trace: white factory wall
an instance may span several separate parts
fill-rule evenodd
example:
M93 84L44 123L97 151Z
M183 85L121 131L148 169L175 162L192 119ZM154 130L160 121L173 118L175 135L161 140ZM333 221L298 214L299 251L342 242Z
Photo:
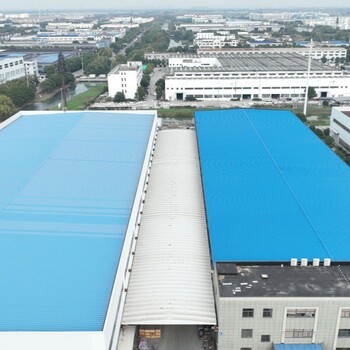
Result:
M108 76L108 92L110 97L114 97L117 92L124 92L126 99L134 99L137 89L140 84L142 77L142 67L141 69L142 64L140 64L137 69L131 70L121 68L113 70Z
M338 338L338 329L350 329L350 318L341 318L341 309L350 310L350 298L336 298L276 297L232 297L224 298L220 297L218 307L218 350L239 350L246 348L265 350L271 350L273 343L323 343L325 350L336 350L336 348L350 348L350 337ZM315 317L286 318L286 313L288 308L295 309L316 309ZM311 330L313 335L307 338L287 338L285 330ZM242 318L242 308L254 308L254 317L248 318ZM241 333L242 329L252 329L253 333L252 338L242 338ZM263 308L273 309L272 318L263 317ZM261 335L271 335L270 342L261 342Z
M23 57L6 57L2 59L0 59L0 84L2 84L10 80L17 79L25 76L25 69L23 59Z
M306 73L300 73L303 78L295 78L285 73L283 77L278 77L278 72L270 73L276 75L273 78L268 72L262 74L266 77L246 78L242 77L249 74L242 73L240 78L229 76L231 72L211 72L211 77L196 77L206 72L183 72L183 77L179 77L167 76L165 82L165 98L168 100L174 100L179 99L177 94L183 94L183 99L190 95L202 100L229 100L232 98L258 98L262 99L279 98L293 98L304 97L306 82ZM310 77L310 86L314 87L318 97L338 97L350 95L350 76L325 76L317 77L316 75Z
M350 107L333 107L332 110L330 125L330 134L338 145L340 145L349 151L350 151L350 117L341 112L345 111L350 113Z
M24 61L25 73L25 75L32 75L37 76L39 75L38 70L38 64L37 60L32 60L28 61Z

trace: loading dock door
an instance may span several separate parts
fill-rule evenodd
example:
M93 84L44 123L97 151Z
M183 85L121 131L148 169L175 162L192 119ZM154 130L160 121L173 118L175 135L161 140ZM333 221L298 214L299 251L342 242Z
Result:
M179 100L183 100L183 93L177 93L176 95L176 99Z

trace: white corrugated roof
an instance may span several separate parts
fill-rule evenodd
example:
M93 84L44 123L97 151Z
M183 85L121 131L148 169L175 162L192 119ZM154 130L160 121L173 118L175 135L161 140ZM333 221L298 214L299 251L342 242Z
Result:
M127 296L122 323L143 325L150 324L205 324L212 325L216 324L216 319L211 274L211 267L199 163L195 132L191 130L165 130L159 132L142 218Z

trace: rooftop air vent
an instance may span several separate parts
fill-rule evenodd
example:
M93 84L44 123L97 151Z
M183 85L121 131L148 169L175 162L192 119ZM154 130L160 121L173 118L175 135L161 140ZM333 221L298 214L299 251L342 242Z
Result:
M328 266L326 267L331 266L331 259L327 258L325 258L324 261L324 266Z
M306 258L302 258L301 261L301 266L306 267L304 266L308 266L308 259Z
M320 264L320 259L318 258L314 258L313 261L313 266L319 266Z

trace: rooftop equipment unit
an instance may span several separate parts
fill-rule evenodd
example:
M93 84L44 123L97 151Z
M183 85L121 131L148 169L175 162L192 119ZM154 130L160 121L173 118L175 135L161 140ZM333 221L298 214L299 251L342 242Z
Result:
M325 258L324 261L324 266L331 266L331 259L327 258Z
M297 258L292 258L290 261L290 265L293 266L297 266L298 261Z
M318 258L314 258L313 261L313 266L319 266L320 264L320 259Z
M305 266L303 267L308 266L308 259L306 258L302 258L301 261L301 266Z

